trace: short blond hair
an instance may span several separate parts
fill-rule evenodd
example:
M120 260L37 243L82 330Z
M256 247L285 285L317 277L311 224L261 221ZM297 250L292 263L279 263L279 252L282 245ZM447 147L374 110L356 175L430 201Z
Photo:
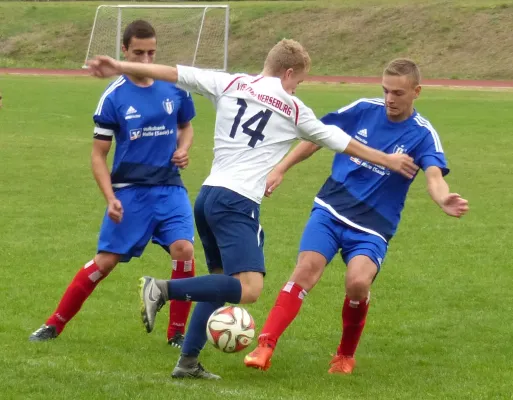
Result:
M264 64L264 69L273 74L274 75L280 75L282 72L291 68L296 72L309 71L311 64L311 60L309 55L305 48L297 41L289 39L283 39L275 45L269 52Z
M410 59L404 58L400 58L392 60L384 70L383 75L396 76L408 76L412 82L413 86L416 86L420 84L421 77L420 70L416 63Z

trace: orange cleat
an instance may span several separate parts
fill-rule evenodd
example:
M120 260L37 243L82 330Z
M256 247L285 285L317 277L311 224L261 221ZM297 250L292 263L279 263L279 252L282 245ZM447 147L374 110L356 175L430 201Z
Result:
M271 364L271 359L274 349L269 345L265 339L259 339L259 342L257 348L244 357L244 362L247 367L258 369L265 371L270 368Z
M330 363L331 366L328 373L333 374L341 374L345 375L347 374L351 374L356 364L356 361L354 357L339 355L335 355Z

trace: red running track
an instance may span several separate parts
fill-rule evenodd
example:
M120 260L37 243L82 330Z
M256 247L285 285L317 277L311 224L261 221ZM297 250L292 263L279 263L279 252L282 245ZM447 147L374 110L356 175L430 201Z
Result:
M476 80L462 80L440 79L424 79L422 82L423 86L442 86L465 87L477 87L500 88L513 88L513 81ZM88 71L83 69L75 70L43 69L15 68L0 68L0 74L30 75L79 76L88 76ZM382 81L380 77L358 77L336 76L310 76L306 79L311 82L334 83L373 84L378 84Z

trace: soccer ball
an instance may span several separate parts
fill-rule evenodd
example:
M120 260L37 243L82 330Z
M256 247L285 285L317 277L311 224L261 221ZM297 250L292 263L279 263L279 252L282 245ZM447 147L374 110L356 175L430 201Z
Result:
M226 306L218 309L212 313L207 323L207 336L209 341L217 348L224 352L229 353L239 352L251 344L255 334L255 324L251 315L243 308L236 306Z

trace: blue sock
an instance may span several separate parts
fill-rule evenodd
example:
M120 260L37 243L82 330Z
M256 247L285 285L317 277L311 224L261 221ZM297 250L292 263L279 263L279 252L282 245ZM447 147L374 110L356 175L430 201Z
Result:
M207 335L206 331L208 319L213 312L224 305L224 302L198 302L195 307L190 321L182 348L181 354L188 357L197 357L207 341Z
M230 276L218 274L211 274L198 277L178 279L167 281L168 289L169 299L182 300L200 302L210 302L223 303L228 302L233 304L237 304L241 301L242 287L239 280Z

